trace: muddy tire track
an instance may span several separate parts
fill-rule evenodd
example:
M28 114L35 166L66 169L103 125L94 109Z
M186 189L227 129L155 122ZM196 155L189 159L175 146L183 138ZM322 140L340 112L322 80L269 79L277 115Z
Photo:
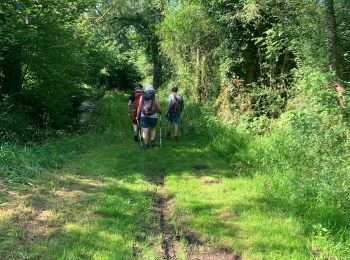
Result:
M174 227L170 224L169 219L169 199L166 195L165 192L165 188L166 187L162 186L159 193L158 204L159 215L161 234L162 232L162 255L163 259L172 260L172 259L176 259L176 253L174 244L174 240L175 234Z
M158 249L158 253L161 258L167 260L173 260L177 259L177 243L183 238L186 242L185 249L187 253L187 260L242 260L243 258L241 254L237 252L226 252L226 250L219 250L210 247L202 237L194 231L190 229L185 225L180 225L179 230L179 234L177 234L173 225L170 220L170 210L173 199L166 194L166 187L165 182L166 174L165 170L152 165L149 169L148 173L148 181L157 186L157 190L154 195L155 213L159 221L159 232L162 238L161 245ZM207 250L203 251L197 249L199 248L203 248L207 244Z
M176 259L176 253L174 239L175 241L175 230L173 226L169 220L169 214L170 204L171 198L168 197L166 193L165 180L166 174L165 170L154 167L150 176L149 181L157 186L157 191L155 194L155 209L157 217L159 220L159 227L162 239L161 246L159 249L159 255L164 259L168 260L172 260Z

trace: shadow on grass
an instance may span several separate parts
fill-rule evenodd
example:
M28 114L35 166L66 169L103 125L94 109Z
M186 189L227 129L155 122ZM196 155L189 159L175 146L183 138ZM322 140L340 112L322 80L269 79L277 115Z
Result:
M181 141L177 144L169 143L164 145L162 149L157 148L147 151L141 150L137 144L117 141L114 143L102 144L92 147L90 152L86 152L81 158L60 171L53 174L38 175L33 186L21 187L1 197L2 202L9 201L13 202L5 222L11 227L2 231L3 237L11 237L7 244L1 243L0 257L6 259L11 252L11 257L16 258L23 256L30 258L69 258L80 259L98 257L122 258L129 259L138 254L153 254L158 241L159 230L159 221L154 211L154 201L156 186L162 185L167 174L179 176L188 175L199 177L208 176L219 179L223 177L234 179L235 175L225 161L207 150L194 144L189 145ZM197 224L203 226L208 234L214 230L222 230L227 237L233 230L223 222L211 220ZM206 205L193 210L200 214L204 214ZM40 227L41 233L33 233L35 227ZM18 217L21 213L23 221L18 223ZM25 211L18 210L24 206ZM18 244L22 245L18 251ZM134 247L138 248L135 253Z
M79 175L73 174L43 176L37 187L33 189L29 187L7 194L3 201L13 201L6 216L4 210L1 215L6 218L5 223L11 227L5 230L1 230L2 237L13 237L5 244L1 242L0 255L2 259L26 257L26 258L39 257L43 259L64 258L84 259L97 257L127 259L134 257L147 251L155 251L153 243L157 243L158 225L158 219L154 218L152 185L142 183L137 186L124 185L132 174L127 175L123 178L112 178L104 176L98 179L88 173L84 176L82 170L78 169ZM40 227L41 233L36 234L35 227ZM22 245L19 250L15 250L18 244ZM18 233L14 238L13 232Z

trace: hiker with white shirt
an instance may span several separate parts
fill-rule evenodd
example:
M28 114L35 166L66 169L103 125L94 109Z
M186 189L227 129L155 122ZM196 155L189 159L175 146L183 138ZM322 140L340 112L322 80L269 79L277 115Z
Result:
M169 122L166 138L168 140L170 140L172 127L174 126L174 137L175 141L178 141L179 130L181 118L181 114L183 110L184 106L184 102L182 97L178 94L178 87L173 85L172 89L172 93L169 95L168 100L169 104L168 106L168 110L166 116Z

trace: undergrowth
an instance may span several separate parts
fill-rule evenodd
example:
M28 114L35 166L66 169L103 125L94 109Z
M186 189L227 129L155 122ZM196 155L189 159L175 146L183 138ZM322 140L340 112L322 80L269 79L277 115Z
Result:
M260 186L263 201L270 206L270 210L282 215L295 217L302 224L305 233L310 239L311 251L319 258L335 257L339 259L346 259L350 252L350 193L348 187L350 186L349 129L341 114L326 109L310 96L293 100L297 103L298 110L292 107L278 119L270 120L269 130L263 134L259 131L250 131L255 127L261 129L259 124L248 127L238 127L233 124L222 122L216 115L212 107L206 108L195 103L187 102L182 119L182 139L187 142L195 141L196 145L206 147L226 160L232 168L232 174L263 181ZM130 124L127 117L117 113L120 103L127 104L127 95L106 95L98 107L97 116L91 121L88 133L83 135L67 136L38 145L25 145L20 146L7 143L0 145L0 170L3 177L10 182L28 182L38 173L59 168L66 162L75 158L87 148L102 142L107 143L125 138L131 133L124 127ZM164 99L165 93L159 95Z
M17 142L3 142L0 146L0 175L10 183L29 183L40 173L47 171L57 170L66 163L75 159L80 155L84 153L86 149L102 142L107 143L124 137L126 129L121 126L124 122L122 123L123 117L112 112L113 111L118 111L117 107L121 102L126 103L126 96L111 92L102 98L98 104L98 108L90 120L81 126L80 133L72 134L63 134L57 137L57 134L49 134L49 138L40 142L29 142L25 143Z
M195 104L187 106L185 113L187 133L200 138L212 151L227 159L237 175L263 179L262 191L263 200L271 206L271 210L287 216L294 216L303 225L305 234L310 237L312 246L311 251L318 257L335 257L339 259L346 259L350 252L350 192L348 188L350 184L350 160L348 155L350 150L349 129L343 114L336 110L331 110L318 101L318 97L310 95L299 95L291 102L288 110L278 119L254 120L244 122L238 127L228 122L224 123L213 113L212 108L206 109ZM262 135L261 128L268 129ZM266 127L266 120L268 120L268 127Z

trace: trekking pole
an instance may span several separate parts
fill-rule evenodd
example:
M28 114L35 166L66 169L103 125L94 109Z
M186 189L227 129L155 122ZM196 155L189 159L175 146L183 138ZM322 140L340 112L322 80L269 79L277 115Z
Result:
M160 113L160 148L162 148L162 116Z
M141 132L141 128L138 118L137 120L138 128L138 132L139 140L141 148L142 148L142 141Z

